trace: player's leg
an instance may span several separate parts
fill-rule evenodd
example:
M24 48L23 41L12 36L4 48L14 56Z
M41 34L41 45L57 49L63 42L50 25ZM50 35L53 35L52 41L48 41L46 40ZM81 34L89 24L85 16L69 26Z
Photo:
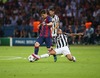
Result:
M52 48L47 50L49 51L49 52L45 54L40 55L40 58L46 58L50 56L51 55L55 55L56 54L55 50L52 49Z
M68 47L66 46L67 47L63 47L62 50L63 50L62 53L64 55L68 58L68 60L75 62L76 60L77 59L73 56L72 56L70 51Z
M75 62L76 62L76 58L70 54L68 54L65 56L69 59L68 60Z
M61 54L61 51L59 49L55 49L55 50L51 48L48 48L48 53L40 55L40 58L46 58L50 56L51 55Z
M57 60L57 56L55 55L53 55L54 58L54 62L58 61Z
M52 38L51 37L47 37L46 39L45 37L45 42L48 49L48 52L50 48L51 50L52 44ZM56 55L52 55L54 56L54 62L58 61L57 60L57 59Z
M34 49L34 54L38 55L39 48L40 44L39 42L35 42Z
M45 39L43 37L39 37L36 41L34 47L34 54L38 55L39 50L39 46L43 43L43 39Z
M34 53L29 56L28 59L31 62L38 60L39 58L37 55L38 54L39 48L40 45L38 41L36 41L34 46ZM35 58L35 59L34 58ZM33 60L34 59L34 60Z
M29 62L32 62L33 60L33 58L35 58L34 62L35 61L40 59L39 55L38 57L39 46L43 43L43 39L44 38L40 37L36 40L34 47L34 53L27 58L32 61Z
M57 36L53 36L52 41L53 46L55 43L55 37ZM58 61L57 60L57 56L55 55L53 55L54 59L54 62Z

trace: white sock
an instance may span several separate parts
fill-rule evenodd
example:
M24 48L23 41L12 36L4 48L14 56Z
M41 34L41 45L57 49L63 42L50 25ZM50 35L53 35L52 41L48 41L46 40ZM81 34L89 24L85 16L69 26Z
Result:
M44 54L39 56L41 57L39 58L45 58L49 57L49 54Z

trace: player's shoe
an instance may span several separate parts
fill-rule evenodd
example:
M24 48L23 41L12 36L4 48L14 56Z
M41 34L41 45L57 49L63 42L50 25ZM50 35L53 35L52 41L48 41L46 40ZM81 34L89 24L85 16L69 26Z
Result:
M35 61L39 60L40 58L41 57L35 54L32 54L33 57L37 59Z
M57 60L57 56L55 55L53 55L54 58L54 62L58 61Z
M73 55L72 59L73 57L73 62L76 62L76 59Z

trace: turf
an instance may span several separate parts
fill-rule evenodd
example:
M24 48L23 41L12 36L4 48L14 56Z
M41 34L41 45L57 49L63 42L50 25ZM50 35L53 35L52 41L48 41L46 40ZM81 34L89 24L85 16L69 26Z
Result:
M72 62L68 61L65 57L58 56L58 60L57 62L53 62L53 58L52 56L48 58L41 59L37 61L32 63L28 62L27 58L33 51L33 47L24 47L18 46L20 47L14 47L0 46L0 78L100 78L100 46L78 46L74 45L76 46L70 46L71 53L77 58L77 62ZM47 51L45 47L41 47L40 50L39 54L47 53L45 52Z

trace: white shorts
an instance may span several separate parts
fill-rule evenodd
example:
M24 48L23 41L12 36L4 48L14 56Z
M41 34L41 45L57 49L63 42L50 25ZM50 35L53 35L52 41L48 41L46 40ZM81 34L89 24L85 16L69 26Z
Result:
M57 55L60 54L62 54L66 56L67 54L71 54L69 49L68 46L67 46L60 48L56 48L55 51Z

